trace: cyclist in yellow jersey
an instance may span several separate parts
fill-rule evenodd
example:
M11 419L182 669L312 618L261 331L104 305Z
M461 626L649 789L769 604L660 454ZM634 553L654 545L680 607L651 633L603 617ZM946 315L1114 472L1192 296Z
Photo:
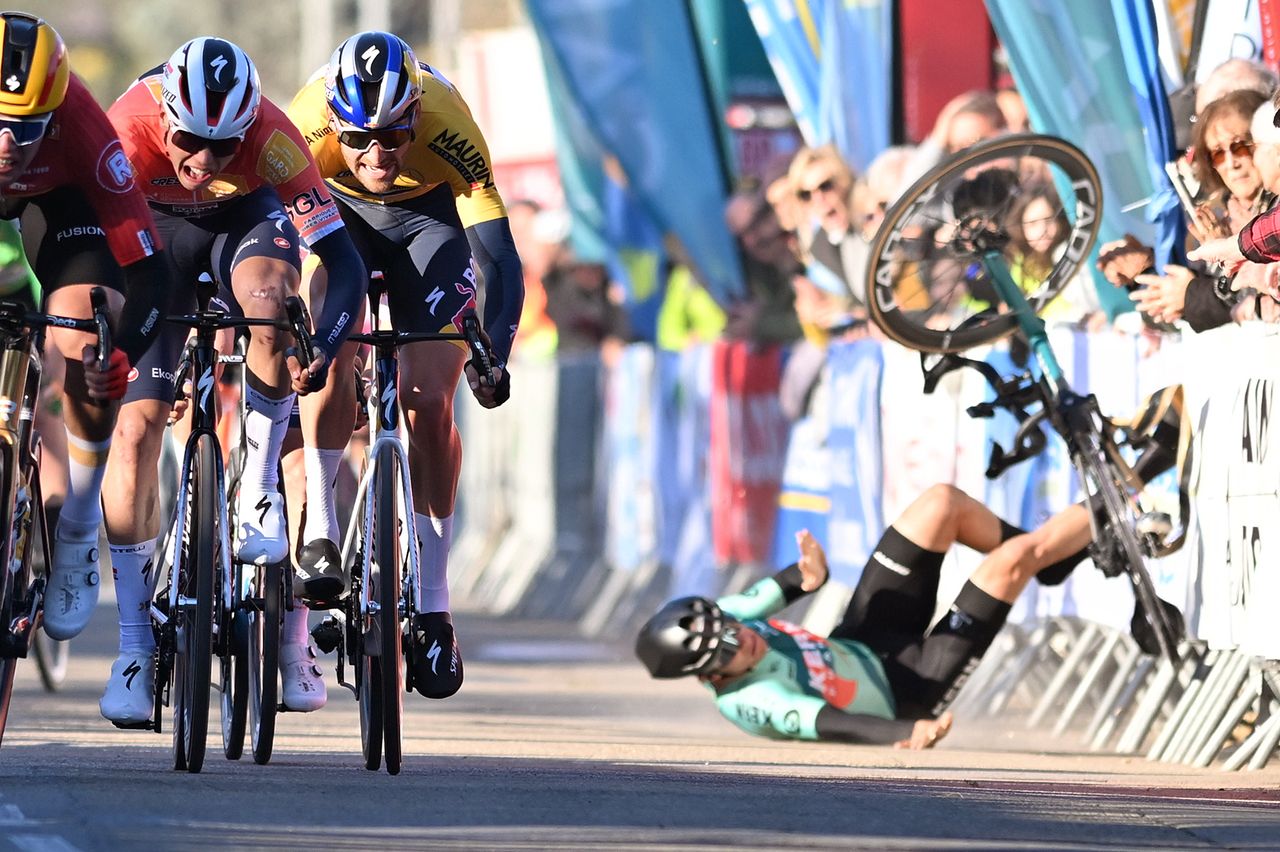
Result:
M468 383L482 406L497 407L509 397L508 360L523 301L522 269L493 176L487 145L459 92L435 70L418 62L408 44L389 32L361 32L343 41L324 68L295 97L288 114L300 129L368 269L383 271L391 320L397 330L435 332L460 328L462 315L475 309L477 275L485 285L483 325L495 353L494 387L485 386L468 366ZM455 387L464 368L465 348L444 343L419 343L409 346L400 359L402 409L405 413L422 572L411 639L422 646L413 680L422 695L441 698L454 694L462 683L462 664L449 612L447 561L462 450L451 410ZM345 589L337 546L339 535L332 486L354 423L353 345L340 350L326 389L301 401L307 500L298 569L308 584L326 579ZM303 293L322 305L330 288L363 287L365 282L330 280L322 265L309 263Z

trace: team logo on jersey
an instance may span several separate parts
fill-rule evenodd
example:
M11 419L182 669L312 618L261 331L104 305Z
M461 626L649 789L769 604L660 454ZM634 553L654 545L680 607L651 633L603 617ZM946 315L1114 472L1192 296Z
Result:
M301 173L309 165L309 159L292 139L278 129L273 131L263 146L258 160L257 171L265 180L274 185L281 185Z
M113 140L100 154L96 172L98 181L102 187L114 193L121 194L131 191L134 187L134 174L133 169L119 141Z
M483 187L492 185L490 170L486 160L479 148L457 132L443 129L428 144L429 149L454 167L470 185Z

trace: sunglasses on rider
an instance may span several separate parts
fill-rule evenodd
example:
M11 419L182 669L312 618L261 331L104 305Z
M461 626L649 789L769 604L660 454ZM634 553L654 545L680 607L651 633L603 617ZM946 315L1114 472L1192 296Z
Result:
M52 113L47 113L38 117L26 119L0 118L0 133L8 132L13 138L16 144L24 147L32 144L43 138L52 117Z
M343 130L338 133L338 141L344 146L365 153L375 142L387 152L396 149L408 143L412 138L412 131L407 128L389 128L376 130Z
M214 157L221 158L233 155L237 151L243 140L237 137L218 139L206 139L179 129L173 129L170 138L174 146L188 154L196 154L207 148Z
M1224 148L1214 148L1208 152L1211 163L1216 168L1222 166L1226 159L1228 151L1234 159L1239 159L1252 156L1255 146L1253 142L1242 139L1234 139Z
M837 185L834 178L827 178L815 187L807 189L803 188L798 189L796 193L797 197L803 202L808 202L813 195L818 194L824 194L832 192L836 189Z

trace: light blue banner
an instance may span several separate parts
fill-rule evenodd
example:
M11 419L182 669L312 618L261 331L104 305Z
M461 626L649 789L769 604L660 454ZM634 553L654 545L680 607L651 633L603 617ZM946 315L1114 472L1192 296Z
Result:
M1008 54L1012 72L1026 105L1033 130L1066 138L1082 149L1096 165L1103 185L1104 211L1099 243L1131 234L1161 250L1160 261L1169 259L1181 217L1162 165L1172 154L1172 130L1159 69L1153 12L1147 0L986 0L992 23ZM1133 308L1126 295L1094 275L1103 304L1112 314Z
M723 220L728 185L688 10L682 0L528 0L527 6L548 64L556 63L567 96L576 106L601 149L615 157L629 181L629 187L661 230L678 236L705 286L723 304L742 292L742 277L736 249Z
M863 171L890 142L892 43L892 5L882 0L746 0L751 17L806 144L812 146L833 143L856 171Z

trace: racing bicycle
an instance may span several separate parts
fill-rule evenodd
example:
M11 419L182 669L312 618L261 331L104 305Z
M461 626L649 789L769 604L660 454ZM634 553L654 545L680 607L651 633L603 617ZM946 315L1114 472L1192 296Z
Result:
M42 372L44 330L50 326L92 333L96 336L95 356L99 369L106 369L112 349L105 290L96 286L91 292L92 318L82 319L45 314L15 302L0 301L0 743L7 721L18 660L26 657L38 640L47 575L44 566L50 565L49 534L39 480L41 446L34 422ZM38 545L41 559L35 558Z
M272 579L288 574L281 566L243 565L233 559L233 536L229 518L227 478L217 432L217 365L237 361L236 356L220 356L214 342L220 329L265 326L292 333L298 344L296 354L305 370L311 345L305 309L297 296L287 299L288 320L232 316L211 303L217 285L205 274L197 282L197 312L166 317L167 321L193 329L195 334L174 377L178 389L191 385L192 425L180 469L178 497L168 535L167 586L156 596L151 612L157 638L155 700L152 720L139 726L161 732L164 707L173 707L173 768L194 773L201 771L205 755L213 658L217 658L225 756L232 760L241 757L247 712L254 714L254 757L261 764L269 758L276 703L278 671L263 645L279 648L279 603L285 599L283 589L272 586Z
M977 145L938 165L913 184L889 210L871 246L868 287L870 315L889 338L917 351L942 355L935 362L922 355L929 391L944 373L960 367L978 367L997 391L995 400L969 409L974 416L991 416L995 408L1006 408L1021 421L1012 452L994 446L987 475L994 478L1008 466L1038 454L1045 447L1044 422L1062 438L1091 506L1093 562L1109 577L1127 572L1141 615L1134 618L1135 639L1176 663L1185 628L1178 610L1158 598L1145 561L1164 554L1164 530L1148 526L1134 493L1141 487L1122 450L1130 437L1103 414L1095 397L1072 390L1053 351L1040 314L1063 289L1090 255L1101 220L1102 196L1097 172L1085 154L1065 140L1045 135L1025 134L1002 137ZM956 354L1016 333L1030 349L1029 370L1007 379L986 364ZM1027 239L1033 225L1050 229L1054 250L1037 265ZM1034 198L1044 202L1031 213Z
M413 623L418 596L419 560L408 455L400 434L398 348L407 344L428 341L465 341L471 354L470 363L484 382L492 384L491 356L474 313L464 316L462 332L405 332L378 327L378 309L384 288L380 274L373 273L369 293L373 331L351 335L348 340L374 347L373 387L362 402L367 405L372 437L342 551L343 565L349 569L350 589L342 603L312 632L319 649L326 653L337 650L337 680L358 699L363 758L367 769L376 771L384 760L388 774L399 774L402 762L402 697L412 689L413 654L420 653L413 642L402 642L403 625ZM354 683L346 679L346 665L352 666Z

